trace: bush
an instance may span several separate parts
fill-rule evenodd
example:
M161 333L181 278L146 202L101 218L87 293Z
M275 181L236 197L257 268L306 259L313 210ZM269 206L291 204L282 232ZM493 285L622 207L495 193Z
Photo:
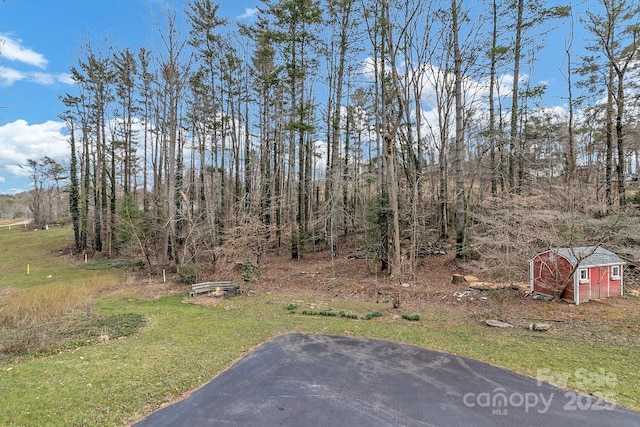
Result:
M320 316L332 317L336 317L338 314L330 310L323 310L319 311L309 310L303 310L302 313L303 315Z
M358 315L353 313L347 313L341 310L338 314L339 316L343 318L354 319L358 319Z
M245 283L249 282L255 278L259 277L261 273L258 264L254 263L247 254L241 267L242 269L242 278Z
M390 209L386 200L380 196L372 199L368 202L365 217L366 229L365 248L369 256L375 258L380 258L386 244L384 239L387 233L390 213Z
M180 269L180 280L184 283L188 285L192 285L197 283L198 271L197 266L193 263L188 263L183 265Z

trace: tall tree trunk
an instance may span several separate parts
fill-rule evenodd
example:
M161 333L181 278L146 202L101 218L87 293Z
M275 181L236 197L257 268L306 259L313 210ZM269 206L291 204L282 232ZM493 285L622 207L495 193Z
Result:
M490 72L489 95L489 134L490 146L491 192L494 197L497 196L498 187L499 163L496 156L497 142L494 93L495 93L496 79L497 48L498 28L497 29L498 18L497 1L493 0L492 5L492 38L490 56Z
M397 111L393 122L389 124L388 131L384 136L384 151L387 183L386 183L389 193L389 204L392 216L391 230L390 277L400 281L401 265L400 224L399 217L398 188L398 179L395 169L395 159L394 146L396 136L404 115L404 100L400 82L399 75L396 64L397 52L394 41L389 6L387 0L382 1L384 11L385 29L391 69L394 93L397 103Z
M458 5L456 0L452 0L451 4L452 10L452 33L453 39L454 61L455 91L455 121L456 127L454 167L456 179L456 257L460 259L464 255L466 240L466 202L464 185L463 164L465 154L462 94L462 74L461 65L462 61L459 43L459 39L458 16L459 12Z
M626 162L625 155L623 125L623 120L625 104L624 83L624 72L618 69L617 74L616 115L615 127L616 129L617 153L617 159L616 170L619 205L622 210L626 205L626 194L625 185L626 181L625 164Z
M614 70L612 65L609 65L609 70L607 84L607 99L605 123L605 142L606 146L605 169L605 195L606 213L608 214L612 212L613 208L612 177L613 161L613 127L614 85Z
M78 163L77 158L75 134L75 130L73 118L69 118L70 142L71 155L70 162L70 185L69 206L74 233L74 250L83 250L80 234L80 190L77 173Z
M517 14L515 30L514 60L513 75L512 98L510 128L509 172L508 177L510 191L516 190L517 193L521 189L515 189L516 166L520 156L518 140L519 104L519 91L520 65L522 53L522 40L523 22L524 4L523 0L517 0L516 12Z

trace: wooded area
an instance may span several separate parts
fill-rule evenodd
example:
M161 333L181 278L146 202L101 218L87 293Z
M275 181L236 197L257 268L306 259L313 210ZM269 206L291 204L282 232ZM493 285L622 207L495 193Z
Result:
M71 69L76 89L61 96L66 109L61 115L68 125L71 155L68 184L70 214L77 250L138 257L150 266L172 266L185 277L196 275L201 265L213 265L224 244L238 248L239 257L258 261L265 250L284 249L295 259L320 246L336 257L351 237L361 238L368 258L393 277L413 265L422 244L453 240L459 258L475 256L470 226L486 220L485 232L496 227L483 203L509 210L509 200L540 187L567 194L567 211L576 209L576 198L595 200L603 217L626 209L626 185L635 180L639 162L638 109L640 7L634 1L598 0L585 16L573 16L570 7L550 6L540 1L305 0L263 0L253 24L233 26L218 14L218 5L210 0L192 0L184 11L166 10L156 28L161 43L153 50L85 41L79 51L77 65ZM590 35L588 51L575 52L570 39L554 42L565 51L564 64L536 64L536 55L548 32L558 25L584 26ZM563 68L568 88L564 110L541 106L545 90L525 77L535 66ZM34 184L59 182L60 172L45 160L32 162Z

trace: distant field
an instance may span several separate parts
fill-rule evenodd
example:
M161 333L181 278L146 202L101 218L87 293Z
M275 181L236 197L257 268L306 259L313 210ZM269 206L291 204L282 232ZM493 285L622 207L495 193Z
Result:
M20 226L0 229L0 288L7 287L22 289L59 283L68 283L96 276L100 273L86 271L77 267L74 259L70 258L73 235L71 229L62 227L51 227L47 230L30 231Z
M116 286L119 282L120 274L116 272L91 270L78 263L76 257L71 256L72 232L69 228L51 227L47 230L31 230L20 227L0 228L0 330L5 332L10 328L16 328L20 333L0 334L0 353L8 347L16 348L17 344L11 337L15 338L29 349L38 349L43 340L40 336L48 336L47 341L55 341L57 331L47 332L47 326L41 325L42 322L49 322L58 317L88 309L95 304L99 293ZM36 325L40 332L36 335L32 330L24 331Z
M1 219L0 217L0 227L8 227L14 225L21 225L30 223L33 220L25 218L11 219Z

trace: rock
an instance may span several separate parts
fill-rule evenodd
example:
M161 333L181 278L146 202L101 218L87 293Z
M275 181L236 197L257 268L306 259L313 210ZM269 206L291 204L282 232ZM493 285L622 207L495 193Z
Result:
M636 297L640 297L640 291L635 289L628 289L627 291L628 295L630 295Z
M543 294L539 293L535 293L533 296L533 299L545 301L550 301L554 300L554 296L552 295Z
M462 298L471 296L471 291L456 291L458 292L454 292L453 295L454 296L458 298Z
M452 283L454 284L467 282L467 281L464 275L458 274L453 274L452 279Z
M508 323L493 319L488 319L484 322L489 326L501 328L511 328L514 326Z
M550 330L551 326L549 323L533 323L529 325L529 329L535 331L546 331Z

